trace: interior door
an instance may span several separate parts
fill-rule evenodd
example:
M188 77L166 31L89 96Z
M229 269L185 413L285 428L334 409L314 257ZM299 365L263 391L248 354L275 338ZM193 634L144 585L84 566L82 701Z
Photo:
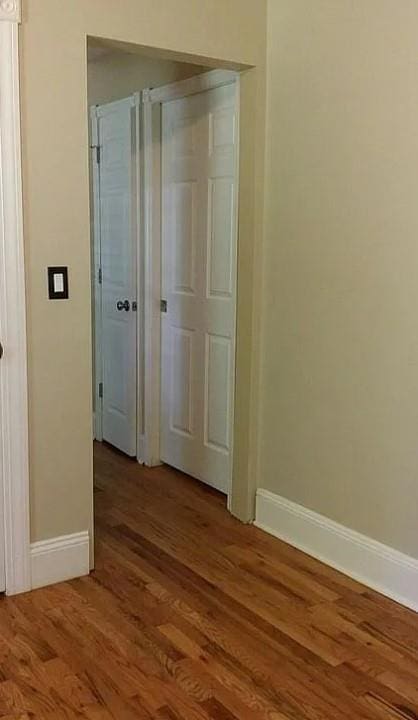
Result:
M104 439L130 456L136 456L137 379L137 328L136 317L137 287L136 254L137 224L137 161L136 157L137 117L135 96L122 101L101 106L97 109L99 153L99 184L101 293L102 305L101 309L102 417L102 435Z
M236 85L232 84L163 104L162 114L163 139L162 156L162 299L161 439L160 459L224 492L228 491L231 470L234 390L236 266L237 131Z

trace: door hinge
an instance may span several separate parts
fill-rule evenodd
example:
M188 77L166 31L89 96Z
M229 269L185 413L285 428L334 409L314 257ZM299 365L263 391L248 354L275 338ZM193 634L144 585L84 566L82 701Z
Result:
M101 146L99 145L92 145L90 146L92 150L96 150L96 160L97 164L100 164L101 156Z
M163 299L161 299L160 302L160 311L163 313L167 313L167 300Z
M98 283L101 284L102 284L102 270L101 266L98 270Z
M100 382L98 386L98 392L99 398L103 398L103 382Z

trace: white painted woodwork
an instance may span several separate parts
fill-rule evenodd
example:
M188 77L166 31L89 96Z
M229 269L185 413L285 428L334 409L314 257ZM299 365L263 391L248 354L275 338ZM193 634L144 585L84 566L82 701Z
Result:
M21 22L21 0L0 0L0 20L5 22L12 23L16 25ZM15 65L14 60L10 58L11 62L11 66Z
M21 166L18 29L20 18L20 0L2 0L0 4L0 278L0 340L4 348L4 354L0 363L0 589L10 595L30 590L29 492L27 369L26 327Z
M148 466L160 465L160 356L161 338L160 315L161 280L161 105L150 102L150 90L144 90L141 95L142 105L142 150L141 163L143 167L143 208L141 230L143 238L141 262L144 270L143 277L143 319L142 334L139 338L139 344L143 346L144 356L142 384L143 410L143 434L138 427L138 458Z
M161 459L224 492L228 491L231 472L234 387L236 271L237 125L236 85L230 84L207 91L164 103L162 109L162 296L167 302L167 313L161 313Z
M163 103L173 100L178 99L225 85L229 85L236 82L238 76L236 72L223 69L215 69L195 76L146 91L148 93L149 99L152 103Z
M418 560L382 543L338 523L313 511L265 489L258 488L256 499L256 526L354 579L401 604L418 612Z
M46 540L32 543L30 552L31 558L32 585L33 589L67 581L71 579L84 576L89 574L89 531L82 531L74 534L56 537Z
M97 107L98 137L100 148L99 183L100 263L102 271L102 284L96 287L101 294L101 355L103 388L102 409L102 438L130 456L136 456L137 392L137 316L132 303L137 301L136 247L137 243L137 187L136 154L137 150L136 99L132 97L125 100ZM117 310L117 303L127 301L130 307L129 311Z

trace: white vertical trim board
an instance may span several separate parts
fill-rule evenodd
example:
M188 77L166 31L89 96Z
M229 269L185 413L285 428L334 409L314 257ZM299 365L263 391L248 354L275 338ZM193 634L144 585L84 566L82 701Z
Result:
M144 301L146 277L143 262L143 238L144 192L143 188L144 182L142 124L141 91L133 94L134 104L133 111L135 115L135 149L134 153L135 171L135 186L134 191L136 208L135 241L137 280L136 296L137 304L136 319L137 323L136 332L136 387L137 393L136 452L136 459L140 464L144 464L144 452L146 427L145 410L145 351L143 339L144 335Z
M0 464L4 514L6 592L11 595L30 589L29 500L28 423L26 329L21 165L18 33L18 24L20 17L20 3L16 0L0 3L0 340L4 349L4 355L0 362Z
M240 78L239 74L234 73L235 77L233 81L235 89L236 133L237 141L235 157L235 181L234 204L234 228L235 242L233 263L235 273L234 286L234 299L235 303L234 314L234 326L233 330L234 344L234 349L232 358L234 383L233 392L231 427L231 468L228 486L227 503L227 509L231 513L232 497L233 465L234 463L234 437L235 417L236 395L236 363L237 341L237 319L238 297L238 248L239 242L238 219L239 195L240 167L240 154L241 150L240 139L241 135L240 120L241 88Z
M161 105L152 105L149 90L143 90L142 95L143 176L143 207L142 232L144 241L141 245L140 263L144 266L143 325L143 335L139 338L144 348L144 416L145 424L141 458L147 466L154 466L161 464L159 450L160 416L160 345L161 323L160 307L161 287L161 117Z
M256 526L375 590L409 608L418 611L418 560L413 558L275 494L263 489L258 489L256 500Z
M94 289L94 332L95 354L95 380L94 394L95 402L94 425L94 439L101 442L103 438L102 433L102 399L99 393L99 383L103 381L101 324L102 320L101 287L99 283L99 275L101 263L100 222L100 209L99 205L100 191L100 175L97 160L97 149L100 145L98 123L97 107L93 105L90 109L91 135L91 153L93 216L93 238L94 278L92 278L92 285Z
M89 531L85 531L34 543L31 547L32 587L37 588L69 580L89 574Z

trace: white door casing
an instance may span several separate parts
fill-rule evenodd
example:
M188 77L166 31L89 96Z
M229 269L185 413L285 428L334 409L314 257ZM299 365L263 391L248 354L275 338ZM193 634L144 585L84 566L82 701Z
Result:
M99 260L96 253L95 313L96 323L96 383L101 390L96 397L96 415L101 412L101 437L130 456L136 456L137 392L137 260L138 228L138 135L137 131L138 99L136 95L126 99L97 107L95 111L97 120L96 137L99 148L99 163L95 173L97 187L95 189L96 209L95 217L99 230Z
M1 517L0 546L4 560L1 587L10 595L29 590L31 586L30 567L28 425L26 328L21 165L18 30L20 19L20 3L16 0L0 1L0 337L4 350L0 365L0 510Z
M141 94L141 128L142 132L141 143L142 152L141 159L142 169L143 206L141 232L143 237L141 261L142 268L143 292L141 299L143 313L141 313L143 322L139 329L138 337L143 349L143 365L138 367L139 374L138 393L142 412L140 418L144 421L138 423L138 460L151 467L161 464L160 455L160 383L161 315L160 310L161 288L161 103L152 103L151 94L156 91L144 90Z
M224 492L228 492L231 473L235 362L235 322L237 227L237 114L236 87L235 83L164 103L162 111L162 282L161 296L167 303L167 312L161 314L161 459Z

